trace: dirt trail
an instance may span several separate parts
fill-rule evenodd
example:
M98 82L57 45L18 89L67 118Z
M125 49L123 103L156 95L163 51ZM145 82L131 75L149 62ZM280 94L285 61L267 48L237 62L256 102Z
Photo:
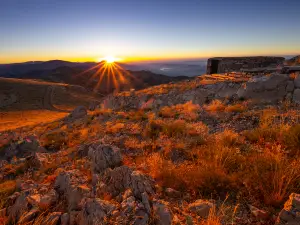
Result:
M52 102L53 102L53 98L55 87L56 86L51 85L46 88L46 90L43 100L43 105L44 109L51 110L51 111L66 112L71 112L67 110L63 110L58 108L54 106Z

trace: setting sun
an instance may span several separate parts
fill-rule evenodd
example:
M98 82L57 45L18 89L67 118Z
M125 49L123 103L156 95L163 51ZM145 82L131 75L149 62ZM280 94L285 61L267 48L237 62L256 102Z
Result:
M121 61L121 59L113 56L106 56L106 57L98 59L99 62L104 61L106 61L106 63L113 63L119 61Z

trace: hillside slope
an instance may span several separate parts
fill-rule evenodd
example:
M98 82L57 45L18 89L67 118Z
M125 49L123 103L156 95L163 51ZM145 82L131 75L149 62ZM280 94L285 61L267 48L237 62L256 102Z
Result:
M63 116L78 105L89 106L91 102L99 101L100 96L89 94L86 91L83 87L64 84L32 80L26 79L0 78L0 112L1 116L0 123L0 130L16 128L20 126L24 126L29 124L47 121L52 121Z
M54 122L35 125L0 133L0 196L3 202L0 206L1 211L0 220L12 224L17 223L46 224L50 221L71 225L123 224L148 224L251 225L275 225L299 224L299 218L300 180L300 102L298 78L287 74L276 74L252 77L235 74L227 76L219 75L203 76L192 80L160 85L137 91L115 93L102 99L100 107L90 113L83 107L78 107L65 117Z
M56 60L46 62L40 62L0 65L0 76L9 78L30 79L76 85L79 85L91 90L104 94L110 93L116 90L120 91L125 90L135 89L139 90L150 86L188 79L186 76L179 76L175 77L152 73L152 72L143 70L137 71L126 70L127 66L126 64L116 63L109 65L104 62L96 63L78 63Z

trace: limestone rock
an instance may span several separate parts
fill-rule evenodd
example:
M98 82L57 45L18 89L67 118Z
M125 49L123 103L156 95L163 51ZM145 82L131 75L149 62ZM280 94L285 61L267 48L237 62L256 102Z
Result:
M69 216L69 225L78 225L78 221L80 213L80 211L70 211Z
M50 190L47 194L43 195L38 194L34 194L27 197L27 201L32 205L40 208L41 209L47 209L51 207L51 206L55 204L58 199L57 193L53 190Z
M142 197L142 193L147 193L151 194L154 193L154 181L148 176L138 171L134 171L131 175L131 181L132 181L130 189L131 188L132 190L134 195L140 198Z
M286 91L289 92L293 92L294 88L294 82L293 81L289 81L287 82Z
M30 156L36 152L45 152L46 150L42 147L40 145L39 141L33 136L28 136L18 142L14 142L4 149L2 155L4 156L0 157L5 160L10 161L13 157L24 158Z
M173 198L179 198L181 195L182 194L178 191L171 188L166 188L165 192L168 197Z
M87 197L91 194L91 190L86 186L84 185L87 183L87 179L85 176L81 175L79 171L75 170L70 170L72 171L64 171L60 173L57 177L55 181L54 187L55 189L60 195L61 196L67 200L68 204L69 210L75 210L80 209L80 203L83 198L83 197Z
M156 224L161 225L171 225L172 221L172 219L173 215L171 211L168 207L168 205L166 202L159 200L154 200L153 203L153 210L154 216L156 220Z
M295 88L300 88L300 75L297 75L295 79L294 78L294 82Z
M78 224L81 225L95 225L102 224L103 221L106 216L110 215L115 208L115 206L106 201L99 199L86 199L81 212L79 213L78 218Z
M92 167L92 172L95 173L100 173L104 172L107 168L113 168L120 165L122 160L122 158L121 153L119 148L112 146L99 144L99 145L94 148L92 146L89 150L88 154L91 159Z
M284 207L279 214L278 219L276 224L281 225L295 225L300 224L300 194L293 193L289 196L289 200L284 204Z
M29 194L30 193L26 191L22 193L16 198L16 199L13 205L9 207L7 212L9 219L9 221L16 222L17 222L24 213L28 211L29 205L27 201L27 197Z
M134 196L140 199L142 198L142 193L146 192L146 193L150 194L154 193L154 181L148 176L138 171L133 171L129 167L125 166L121 166L114 169L110 169L106 170L101 179L100 185L98 186L97 193L101 195L105 193L109 193L110 195L114 197L118 195L127 189L131 189Z
M269 215L270 217L269 213L263 210L257 208L257 207L250 205L249 204L249 208L253 216L254 215L257 219L261 220L265 220L269 219Z
M31 156L26 158L27 161L30 166L30 167L34 167L39 168L44 167L50 164L51 162L51 154L47 153L35 153Z
M216 92L217 96L221 98L231 98L236 94L238 90L241 86L241 84L234 84L232 85L224 83L226 84L224 85L217 91Z
M68 116L68 117L65 118L65 121L70 122L72 122L78 119L79 119L83 118L87 116L87 109L83 106L79 106L75 108Z
M61 215L61 225L68 225L70 220L70 217L68 213L65 213Z
M287 93L286 88L286 87L288 80L288 76L284 74L273 74L269 77L264 77L264 79L254 80L249 81L243 85L241 87L237 92L237 94L239 98L250 99L255 99L259 101L264 102L272 103L274 102L283 100Z
M293 97L293 101L298 104L300 104L300 87L299 89L295 89L294 92Z
M209 201L198 199L200 200L197 200L193 203L189 204L188 209L192 212L197 213L200 217L207 218L211 209L214 207L214 203L213 203Z
M133 194L129 188L124 194L123 196L123 200L121 204L120 212L115 212L113 216L117 216L116 221L119 224L125 225L128 224L143 225L147 225L148 223L150 213L147 212L147 207L150 207L148 199L146 195L143 195L143 201L141 202L134 197ZM147 205L148 203L148 206L144 206Z

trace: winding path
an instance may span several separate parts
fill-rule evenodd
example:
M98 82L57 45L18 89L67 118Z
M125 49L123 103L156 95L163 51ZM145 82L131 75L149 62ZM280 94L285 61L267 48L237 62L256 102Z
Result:
M55 87L56 86L52 85L46 88L45 94L43 100L43 105L44 109L50 110L50 111L67 112L71 112L67 110L62 110L58 108L55 107L52 102L53 102L53 99Z

